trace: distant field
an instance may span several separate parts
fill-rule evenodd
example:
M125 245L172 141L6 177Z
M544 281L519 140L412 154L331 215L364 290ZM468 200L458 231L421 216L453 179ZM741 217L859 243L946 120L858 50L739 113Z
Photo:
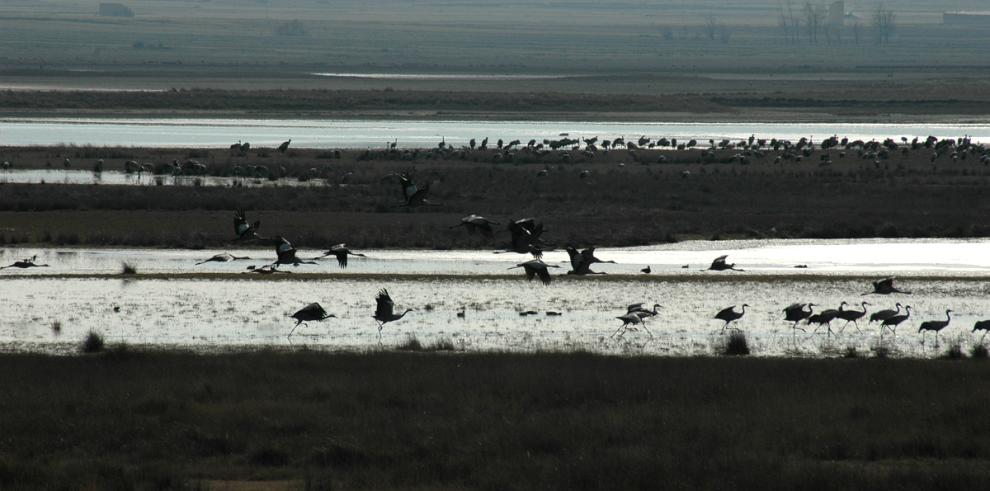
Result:
M990 474L990 435L979 417L986 405L985 385L989 364L979 361L740 359L712 358L625 358L572 354L449 354L378 352L334 355L309 352L200 355L122 351L93 356L53 357L34 355L0 355L0 383L5 389L0 416L0 487L12 490L50 488L125 489L172 489L234 481L302 489L687 489L980 489Z
M803 33L790 39L778 25L783 3L775 1L537 2L522 3L442 0L435 2L327 2L303 0L250 3L221 0L194 3L138 0L128 3L137 14L132 19L96 16L96 1L45 3L25 0L5 3L0 19L0 89L211 89L215 92L145 95L85 95L4 94L0 99L0 113L157 110L329 114L351 111L426 111L452 108L477 117L500 112L545 113L719 112L753 118L777 111L842 115L987 115L990 29L941 25L943 10L978 10L986 6L974 0L932 3L915 0L892 0L883 3L896 13L896 29L890 42L878 44L872 22L875 4L845 3L855 18L813 41ZM430 74L531 74L571 76L563 79L523 80L435 80L331 78L313 76L314 72ZM376 91L395 90L387 100ZM793 3L799 17L805 4ZM714 36L706 26L710 20L716 27ZM291 89L289 93L252 92Z
M776 163L772 154L747 165L729 162L734 151L722 151L712 163L698 163L699 151L615 151L587 160L576 152L569 163L557 155L544 160L521 153L514 163L492 163L493 153L477 151L461 159L403 161L399 155L345 151L338 160L325 151L291 150L285 157L254 150L243 156L224 150L105 149L84 147L45 148L5 149L5 156L21 168L59 166L68 155L78 168L88 168L96 158L106 158L106 170L121 169L124 158L163 163L194 156L219 175L232 175L235 164L264 163L274 168L284 164L288 175L308 175L312 170L331 185L302 188L210 188L206 187L0 184L0 241L9 244L99 245L210 247L229 243L233 209L244 208L263 221L266 233L281 233L299 246L316 247L343 241L356 247L489 248L508 240L504 231L493 241L448 228L470 213L478 213L501 221L533 215L547 224L546 238L560 247L567 243L626 246L698 238L990 237L986 216L990 216L985 190L990 181L990 169L974 157L954 162L945 154L933 165L926 149L893 156L878 166L851 153L842 159L836 150L830 151L831 166L820 166L820 152L805 161ZM382 180L388 173L413 170L416 183L430 185L433 200L442 206L403 210L398 182ZM539 170L548 170L548 177L537 177ZM668 162L655 163L662 153Z

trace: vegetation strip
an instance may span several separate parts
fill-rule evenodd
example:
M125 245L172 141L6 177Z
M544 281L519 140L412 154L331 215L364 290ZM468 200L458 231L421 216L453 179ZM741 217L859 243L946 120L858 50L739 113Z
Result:
M316 489L454 488L503 489L509 474L515 489L654 489L659 482L669 489L854 489L980 489L990 473L990 436L975 417L985 409L985 381L990 365L982 361L829 359L629 358L582 354L488 354L260 352L214 355L116 350L86 356L0 355L0 386L5 387L0 413L0 485L5 489L61 488L176 488L212 480L292 480Z

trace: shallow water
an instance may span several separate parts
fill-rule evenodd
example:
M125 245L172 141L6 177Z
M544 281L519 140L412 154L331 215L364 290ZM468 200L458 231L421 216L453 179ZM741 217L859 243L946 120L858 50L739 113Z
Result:
M877 326L849 326L835 336L794 331L782 319L782 308L792 302L812 302L833 309L843 300L855 305L865 300L879 308L892 308L895 301L913 305L915 316L882 342L901 356L936 356L952 340L967 348L980 337L970 334L974 321L990 316L990 263L983 253L990 241L907 240L777 241L692 242L630 249L598 249L598 257L621 263L595 265L609 276L577 279L562 277L549 286L527 281L519 270L505 270L524 256L480 251L369 250L367 259L353 258L345 271L330 260L289 269L298 275L279 275L279 281L248 281L272 276L220 274L243 272L246 265L264 261L192 265L218 251L115 249L5 249L0 254L3 264L34 254L49 268L0 270L4 309L0 311L0 349L70 353L89 329L101 332L109 341L210 350L249 346L311 345L323 349L363 349L379 347L373 314L377 289L388 288L399 309L417 309L383 329L382 346L396 346L412 334L425 344L443 338L466 350L587 350L606 353L695 355L713 353L724 340L715 312L724 307L748 303L751 307L739 323L757 355L835 356L850 346L864 354L880 343ZM641 330L611 338L628 303L658 303L663 306L647 326L653 335ZM294 323L287 315L315 300L338 317L301 326L291 338L287 337ZM936 351L931 333L925 345L916 330L922 320L942 319L947 308L955 310L953 322L942 334L942 346ZM893 296L865 295L871 277L900 274L899 285L914 294ZM727 253L745 272L699 272L715 256ZM132 278L96 275L119 273L123 260L135 265L140 274ZM272 252L257 249L232 252L271 261ZM564 266L562 252L549 252L547 263ZM655 271L651 276L637 272L648 263ZM521 317L519 311L536 310L537 315ZM316 256L318 251L302 251L301 257ZM792 268L799 259L808 269ZM51 327L60 322L59 334ZM464 319L455 314L464 308Z
M138 174L129 174L117 171L104 171L98 174L88 170L20 169L0 171L0 183L23 184L57 184L163 186L247 187L318 186L328 185L323 178L301 180L294 178L281 178L275 180L241 177L192 176L153 175L148 173Z
M641 275L640 270L649 264L653 273L690 277L707 278L715 274L739 274L734 272L719 273L704 271L715 257L728 254L728 261L749 275L879 275L902 274L940 276L990 276L990 239L957 240L937 239L857 239L852 240L769 240L685 241L680 243L628 248L600 248L595 251L598 258L618 264L596 264L592 270L614 274ZM235 273L244 271L247 265L260 265L274 260L274 251L267 249L190 250L180 249L161 249L10 248L0 250L0 263L7 264L19 259L37 254L39 263L50 263L50 268L28 269L4 269L0 276L44 274L111 274L119 272L122 261L132 264L142 273L169 274L194 273ZM441 275L496 275L511 274L506 268L527 260L528 256L512 253L497 254L490 250L391 250L359 250L366 258L352 257L345 272L350 274ZM290 271L316 273L342 272L334 259L321 259L320 264L282 268ZM553 273L565 273L569 268L568 256L564 250L545 252L544 261L561 267ZM194 264L222 251L253 259L226 263ZM323 254L321 250L300 250L298 258L314 258Z
M796 140L802 137L810 137L818 141L832 135L846 136L851 139L876 140L935 136L941 138L970 136L975 142L990 142L990 125L980 124L758 123L650 123L540 121L442 121L420 120L285 120L154 118L4 118L0 120L0 133L3 145L52 145L63 144L107 146L166 147L205 147L226 148L236 141L248 141L255 147L273 147L291 138L294 146L308 148L384 148L386 143L397 141L397 148L433 148L442 138L454 146L466 145L470 139L489 137L493 142L502 137L505 141L558 138L563 133L573 138L598 136L604 140L617 137L638 138L641 134L651 138L672 137L685 141L694 138L706 143L708 139L743 139L752 135Z
M551 74L516 74L494 73L485 74L447 73L371 73L317 72L310 75L331 78L348 78L371 79L398 80L480 80L501 81L524 80L536 80L557 79L581 77L577 75Z
M364 349L378 346L374 297L379 288L388 288L399 309L417 309L382 329L382 345L395 346L413 335L425 344L448 338L460 349L525 351L586 349L595 352L693 355L713 353L723 341L720 321L711 318L720 308L745 302L752 306L737 325L746 333L755 354L770 356L797 354L816 356L836 353L851 345L864 354L879 343L878 329L864 325L861 333L852 325L835 335L791 330L780 309L796 299L836 307L841 301L860 302L863 280L803 280L720 282L642 281L564 282L547 287L520 279L466 279L404 280L329 279L308 281L279 281L40 279L13 279L2 282L7 303L0 315L0 346L10 350L71 351L90 329L103 334L110 342L189 347L211 350L240 346L310 345L328 349ZM919 319L940 319L948 306L957 313L952 325L942 333L942 343L956 339L966 347L980 338L969 333L974 321L990 313L987 282L964 281L915 281L910 284L918 293L898 298L868 298L876 305L888 308L896 301L911 302ZM903 356L933 356L936 352L931 334L925 346L913 318L900 327L896 337L887 335L883 343ZM664 305L648 325L649 333L641 330L612 337L627 304L642 301ZM335 318L300 326L292 337L287 336L295 323L287 316L312 301L319 301ZM518 311L535 310L538 314L521 318ZM61 323L60 333L53 332L53 322ZM463 319L455 315L462 307L466 311ZM546 316L547 311L560 312L561 316Z

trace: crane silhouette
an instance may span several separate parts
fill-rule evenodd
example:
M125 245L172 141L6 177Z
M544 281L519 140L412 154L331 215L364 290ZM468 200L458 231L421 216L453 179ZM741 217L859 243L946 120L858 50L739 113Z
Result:
M239 260L249 260L249 257L243 257L235 256L229 253L223 253L217 254L205 260L195 263L195 265L200 265L209 262L229 262Z
M627 307L627 314L631 313L636 315L642 318L653 317L659 314L657 308L664 308L659 304L654 304L651 310L645 308L643 303L635 303L637 304L632 304Z
M858 320L864 317L867 313L867 307L869 303L864 301L860 304L862 309L861 311L853 310L844 310L842 306L849 305L844 302L840 306L838 314L838 318L845 320L846 322L840 330L840 333L851 322L856 327L857 331L862 332L858 325Z
M407 309L401 314L394 313L394 302L385 288L381 289L376 297L376 310L373 317L378 323L378 336L379 344L381 341L381 335L384 324L401 319L408 313L415 310L411 308Z
M10 268L15 268L24 269L36 267L49 267L49 264L36 264L37 256L36 254L30 258L28 258L16 261L12 264L7 266L0 267L0 270Z
M306 261L302 260L297 257L297 249L286 239L280 236L276 236L273 240L276 250L277 260L270 265L276 267L283 264L290 264L294 266L298 266L301 264L319 264L314 261Z
M286 141L282 143L281 143L277 149L279 152L284 154L288 149L290 145L292 140L290 139Z
M949 325L951 321L951 316L952 310L948 308L945 312L946 318L944 321L924 321L919 327L918 332L922 334L922 345L924 342L924 336L923 331L933 331L935 334L936 347L938 347L938 336L940 331Z
M910 317L912 307L910 305L905 307L906 314L895 315L881 322L881 335L882 337L885 328L888 329L896 336L896 327L905 321Z
M980 339L979 343L982 344L987 332L990 332L990 320L983 320L975 322L975 323L973 328L971 332L975 333L978 329L984 331L984 332Z
M460 227L464 227L472 234L479 231L483 236L489 238L493 237L493 230L491 225L497 225L500 223L472 213L471 215L462 218L459 224L449 227L452 229Z
M247 221L245 213L242 209L238 209L235 213L234 220L234 231L238 240L249 239L258 239L257 231L260 227L260 220L256 221L252 224Z
M266 275L271 274L291 274L291 271L282 271L277 268L277 265L266 265L258 266L252 265L247 267L247 271L244 273L254 273Z
M745 313L745 309L750 306L747 304L742 304L740 312L734 311L735 305L720 310L713 318L725 321L722 329L723 334L725 330L732 322L739 320Z
M548 268L560 268L556 265L548 265L539 259L533 259L506 269L512 270L521 266L524 270L528 280L532 280L537 276L539 276L541 282L545 285L550 285L552 281L552 277L549 273Z
M875 312L870 317L869 323L876 322L882 322L894 316L899 314L902 307L901 303L896 303L896 310L887 309Z
M833 333L831 329L831 322L839 316L840 310L836 309L827 309L815 314L811 315L807 318L806 323L811 324L813 323L817 325L815 332L820 328L824 326L827 330L827 335L830 337ZM842 302L840 309L848 303Z
M623 333L618 336L621 337L628 331L633 331L637 325L641 325L645 331L649 334L651 338L653 337L652 333L646 326L645 319L634 313L628 313L621 316L615 317L619 320L623 320L623 324L614 332L609 337L613 337L621 331Z
M339 267L346 268L348 263L348 256L351 255L359 257L368 257L364 254L352 252L344 243L331 246L330 249L317 259L321 259L332 255L337 259Z
M604 261L594 256L595 247L590 247L579 252L572 246L567 246L566 250L569 256L572 270L567 272L567 274L579 275L598 274L607 274L603 272L595 272L590 269L590 266L595 263L615 263L615 261Z
M809 318L813 312L813 307L817 305L813 303L794 303L783 309L785 316L785 321L792 322L792 329L800 329L804 332L804 329L798 327L799 322ZM809 310L804 310L806 306Z
M290 316L298 321L287 336L291 336L297 327L301 324L305 324L309 321L321 321L330 318L335 318L335 314L328 314L322 306L319 303L315 302L307 305Z
M534 258L541 259L545 246L541 238L544 231L543 223L537 223L534 218L522 218L511 221L508 225L511 240L509 248L503 251L497 251L497 253L506 252L513 252L523 254L532 254Z
M743 270L735 268L735 263L728 264L726 260L729 255L723 255L714 259L708 270L721 271L728 270L739 271L743 271Z
M912 292L897 289L893 284L895 278L891 277L885 279L872 282L873 288L874 288L873 292L868 292L863 295L872 294L892 294L896 293L909 294Z

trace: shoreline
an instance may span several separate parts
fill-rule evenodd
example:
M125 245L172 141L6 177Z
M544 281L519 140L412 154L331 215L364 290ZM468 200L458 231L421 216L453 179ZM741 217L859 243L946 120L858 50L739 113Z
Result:
M465 122L488 121L502 123L534 123L541 122L564 123L588 123L723 124L887 124L895 125L928 124L990 125L990 112L972 114L958 113L940 113L916 114L902 113L874 114L836 114L822 113L810 116L808 112L798 109L791 111L711 112L642 112L632 111L558 112L532 111L518 112L401 110L391 111L338 111L330 112L308 111L188 111L166 110L162 111L117 109L109 110L87 110L73 109L25 111L0 109L0 122L27 122L66 121L76 119L101 119L105 120L136 119L250 120L347 121L384 121Z

